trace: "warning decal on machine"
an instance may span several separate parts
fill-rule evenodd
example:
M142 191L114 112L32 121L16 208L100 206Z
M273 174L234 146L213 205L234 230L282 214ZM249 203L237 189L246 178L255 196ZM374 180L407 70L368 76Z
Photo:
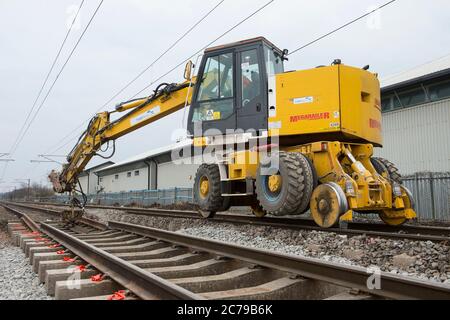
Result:
M292 100L294 104L304 104L313 103L314 101L314 97L312 96L307 97L295 98Z
M159 106L157 106L134 118L130 119L131 125L135 125L139 123L149 119L157 115L161 112L161 107Z

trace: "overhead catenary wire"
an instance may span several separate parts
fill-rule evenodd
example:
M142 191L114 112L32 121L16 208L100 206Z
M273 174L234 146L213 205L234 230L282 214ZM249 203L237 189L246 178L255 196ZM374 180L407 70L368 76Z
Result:
M293 55L299 51L302 50L331 35L372 14L397 1L398 0L392 0L388 2L363 15L362 15L343 25L323 35L296 49L289 53L289 55ZM169 74L179 67L184 63L190 59L204 49L202 49L196 53L186 60L179 64L175 67L159 78L151 83L132 97L134 98L154 84L162 78ZM70 136L71 136L86 123L88 122L88 120L74 130L66 136L59 142L56 144L58 145ZM56 151L60 150L69 144L74 138L73 136L72 139L67 142L63 145L59 147ZM269 2L266 6L270 4ZM223 34L220 38L224 36ZM214 42L218 40L217 38ZM112 101L111 99L108 103Z
M264 9L274 2L276 0L271 0L255 11L251 14L218 37L199 50L197 51L188 58L184 60L155 80L134 95L131 99L135 98L150 87L175 70L210 46L222 38L241 25L250 19Z
M276 0L271 0L258 9L235 25L196 52L187 59L184 60L158 78L157 80L153 81L143 89L137 93L131 98L134 98L154 84L172 72L192 58L222 38L241 25L250 19L264 9L274 2ZM86 124L90 121L86 120L57 143L54 147L59 146L56 150L51 149L54 153L59 151L68 145L76 138L80 135L78 134L72 137L71 136ZM71 137L69 141L65 142L64 144L60 146L59 145L69 137L70 137Z
M112 97L105 103L96 112L103 109L111 103L116 98L127 89L147 72L151 68L166 55L179 43L195 29L199 25L209 16L225 2L225 0L222 0L217 4L200 19L172 44L162 53L150 64L147 66L138 74L121 89Z
M190 28L184 33L171 45L163 52L150 64L146 67L122 88L118 92L99 108L93 113L96 113L102 110L110 103L134 83L152 67L166 55L179 43L185 38L199 25L204 21L227 0L221 0L210 10L203 16ZM70 143L76 137L72 137L80 129L86 125L89 121L88 119L81 124L65 136L53 146L47 150L53 150L56 152L62 149ZM60 144L64 142L68 137L71 137L69 141L60 146ZM59 149L53 149L57 147Z
M40 89L36 98L35 99L33 104L27 115L27 116L11 148L11 151L15 149L15 147L19 140L29 120L44 89L49 79L51 74L53 71L60 56L71 33L80 13L85 1L86 0L82 0L75 15L73 20L57 53L55 57Z
M339 27L321 36L294 50L287 55L290 56L300 51L333 34L355 23L376 12L393 3L397 1L398 0L392 0L388 2L364 14Z
M62 67L56 77L44 98L35 113L22 135L15 147L11 153L15 152L26 135L37 116L47 100L51 93L58 80L65 69L68 63L72 57L81 41L92 23L104 1L105 0L101 0L95 11L91 17L89 21L76 43Z

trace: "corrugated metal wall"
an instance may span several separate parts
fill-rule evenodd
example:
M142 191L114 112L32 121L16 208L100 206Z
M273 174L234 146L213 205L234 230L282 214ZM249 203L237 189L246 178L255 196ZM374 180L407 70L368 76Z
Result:
M450 221L450 173L419 173L411 176L403 177L403 183L413 193L416 203L416 211L420 220L446 221Z
M450 172L450 99L440 101L419 106L383 114L383 125L384 149L376 149L375 154L390 160L396 164L403 175L414 174L417 172Z

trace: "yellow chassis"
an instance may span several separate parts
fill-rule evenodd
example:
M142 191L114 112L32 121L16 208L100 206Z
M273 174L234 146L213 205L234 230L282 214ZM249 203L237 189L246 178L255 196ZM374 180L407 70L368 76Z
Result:
M398 185L390 181L389 176L378 174L370 159L373 155L373 144L356 144L336 142L317 142L299 146L283 147L279 151L301 153L310 159L315 169L320 184L335 183L341 187L347 200L349 210L341 215L340 221L352 221L354 212L365 213L382 213L385 218L385 222L392 221L393 225L398 224L394 221L410 220L417 217L407 193ZM257 150L235 152L228 164L228 178L235 181L252 179L256 179L257 171L260 161L267 154Z

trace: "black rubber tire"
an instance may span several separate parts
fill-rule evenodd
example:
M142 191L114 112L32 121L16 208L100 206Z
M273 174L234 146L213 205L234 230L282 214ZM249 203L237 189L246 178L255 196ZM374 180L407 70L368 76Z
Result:
M385 176L385 175L389 176L389 174L386 167L384 166L383 162L382 162L377 158L371 158L370 160L377 173L383 176Z
M305 156L305 158L308 162L312 171L313 175L313 189L317 188L319 184L319 180L318 176L317 171L314 166L313 161L309 159L309 158Z
M303 195L299 206L296 211L291 213L293 215L300 215L304 214L309 211L312 194L314 190L318 185L317 173L313 165L312 161L301 153L291 153L290 156L294 158L295 164L302 168L304 180L303 181L304 186Z
M402 177L399 172L399 169L393 163L386 159L382 158L372 158L371 161L378 173L381 174L378 170L379 167L382 172L387 172L389 176L392 181L401 185L403 184ZM380 163L382 167L382 170L380 167Z
M231 197L223 197L223 203L222 207L217 211L220 212L224 212L229 211L229 210L231 207Z
M279 195L275 198L271 199L266 190L266 177L261 174L264 165L259 166L256 181L256 189L257 199L262 208L269 214L277 216L283 216L296 214L300 214L300 209L304 210L309 203L312 191L309 192L313 185L312 171L307 169L311 167L304 156L298 153L293 153L281 152L277 154L279 157L279 173L282 178L282 186Z
M225 198L221 196L221 184L219 167L216 165L203 164L198 168L196 176L194 186L194 198L201 211L203 211L202 216L207 218L211 218L224 207ZM204 198L200 197L200 182L202 177L206 177L208 179L210 188L207 197Z

